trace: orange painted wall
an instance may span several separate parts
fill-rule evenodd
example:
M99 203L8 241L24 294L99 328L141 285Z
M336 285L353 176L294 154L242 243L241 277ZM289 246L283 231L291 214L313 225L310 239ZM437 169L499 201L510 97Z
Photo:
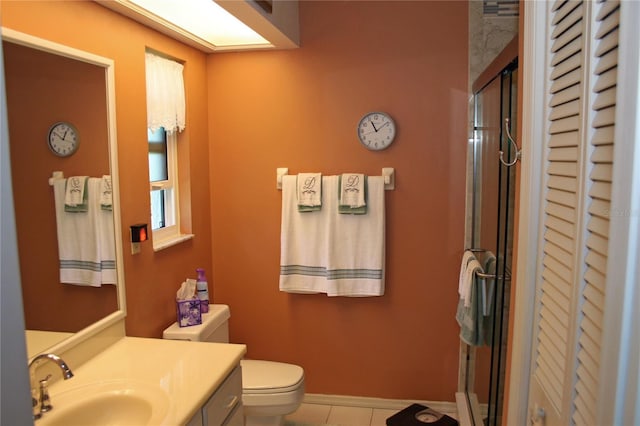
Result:
M463 250L467 90L467 2L346 2L300 2L301 48L291 51L227 53L208 56L208 77L213 237L213 283L215 300L231 305L231 340L248 344L248 357L295 362L306 368L307 392L394 398L412 398L452 401L456 390L459 340L455 316L459 262ZM329 298L324 295L300 295L278 292L281 194L276 188L276 167L289 167L291 173L320 171L325 175L356 171L379 176L382 167L396 167L397 189L386 193L386 295L375 298ZM369 110L383 110L395 117L399 136L390 148L381 152L366 151L356 139L356 123Z
M195 276L195 267L212 268L209 176L206 77L206 55L117 14L92 1L75 1L13 2L1 1L0 17L3 26L112 59L115 65L117 139L119 164L122 227L119 231L124 241L124 268L126 280L127 302L126 332L132 336L161 337L163 329L175 321L174 293L185 278ZM183 194L190 202L192 221L186 224L196 236L189 242L155 253L150 242L141 244L141 254L132 255L129 248L129 225L137 223L150 223L150 217L146 128L145 66L144 55L146 46L186 62L185 71L188 128L179 137L182 160L183 180L190 182L190 191Z

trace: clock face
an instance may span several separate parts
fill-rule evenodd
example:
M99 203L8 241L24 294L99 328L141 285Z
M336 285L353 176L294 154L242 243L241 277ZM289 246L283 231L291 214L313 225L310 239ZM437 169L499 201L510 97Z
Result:
M63 122L58 122L51 127L48 134L48 146L54 154L63 157L70 156L78 150L79 140L78 133L75 127L69 123Z
M394 121L388 114L381 112L370 112L363 116L358 125L358 136L361 143L367 148L371 150L381 150L386 148L393 142L396 133L396 129Z

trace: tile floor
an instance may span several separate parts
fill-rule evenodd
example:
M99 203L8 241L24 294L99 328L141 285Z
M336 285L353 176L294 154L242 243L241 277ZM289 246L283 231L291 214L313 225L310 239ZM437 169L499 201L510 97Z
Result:
M285 417L285 426L386 426L386 419L400 410L374 408L352 407L333 405L326 405L303 403L297 411ZM453 413L446 413L453 417Z

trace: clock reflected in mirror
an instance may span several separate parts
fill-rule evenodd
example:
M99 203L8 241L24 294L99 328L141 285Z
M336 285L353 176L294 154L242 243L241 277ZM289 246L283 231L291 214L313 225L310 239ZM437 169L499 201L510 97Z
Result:
M71 124L67 122L58 122L53 124L49 130L47 140L49 148L52 152L54 154L61 157L66 157L72 155L77 151L79 144L79 137L77 129Z

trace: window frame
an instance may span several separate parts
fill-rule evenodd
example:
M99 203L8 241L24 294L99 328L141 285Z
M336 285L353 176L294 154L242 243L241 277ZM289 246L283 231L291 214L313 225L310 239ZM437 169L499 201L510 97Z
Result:
M193 234L182 234L180 224L180 205L178 171L178 134L177 130L169 132L165 130L166 140L166 144L167 180L150 182L149 193L151 199L151 193L156 190L165 190L165 207L164 211L165 217L165 223L171 223L173 224L156 229L151 229L154 252L176 244L182 241L192 238ZM172 193L168 196L166 195L168 191Z

